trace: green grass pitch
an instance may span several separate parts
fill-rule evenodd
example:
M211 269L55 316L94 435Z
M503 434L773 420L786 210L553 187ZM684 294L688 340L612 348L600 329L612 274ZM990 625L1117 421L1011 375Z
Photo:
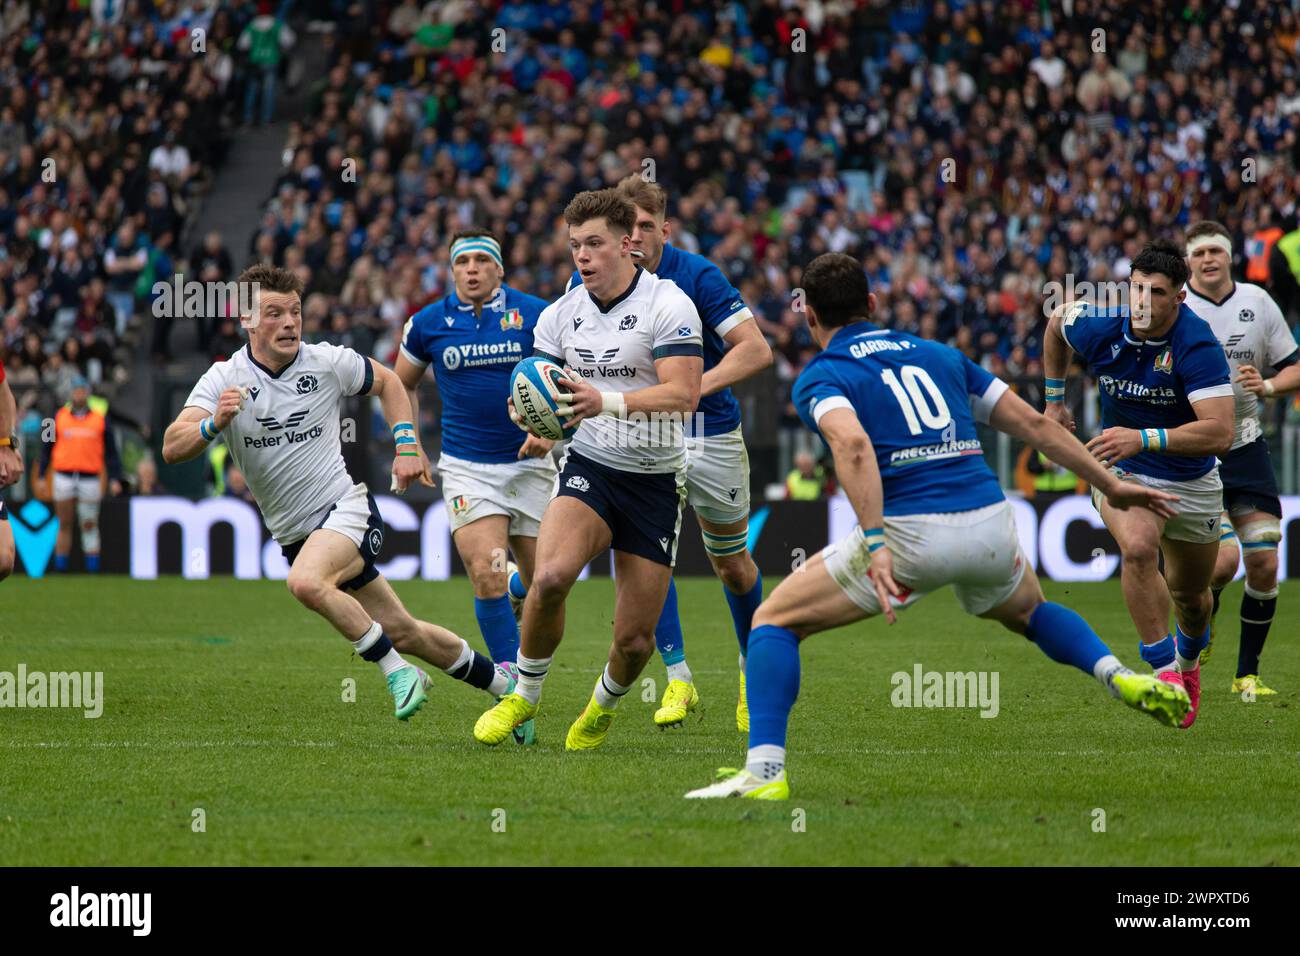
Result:
M73 579L6 581L0 588L0 671L103 671L105 710L97 720L72 710L0 709L0 861L10 865L619 864L1223 865L1300 863L1300 737L1296 720L1300 675L1300 585L1285 582L1264 673L1282 693L1270 702L1244 703L1228 693L1236 655L1240 581L1225 591L1217 655L1207 667L1202 716L1190 733L1166 729L1109 698L1094 681L1050 661L1022 639L962 614L949 593L932 596L891 627L879 620L815 637L804 645L802 693L792 719L789 803L686 802L681 795L744 756L734 723L736 651L730 618L716 581L679 581L687 649L704 707L681 731L658 731L639 686L624 700L605 747L583 755L562 752L564 732L589 695L611 637L612 583L580 582L570 598L568 634L547 682L536 748L479 746L470 731L489 698L438 674L428 706L407 725L396 721L381 675L275 582ZM998 672L1000 713L986 720L973 709L904 709L891 706L892 673L935 670ZM1100 585L1047 584L1048 595L1081 611L1127 662L1136 662L1136 642L1116 581ZM467 582L396 584L414 614L447 625L480 645ZM662 693L665 671L656 657L645 673ZM355 678L356 702L343 701L346 678Z

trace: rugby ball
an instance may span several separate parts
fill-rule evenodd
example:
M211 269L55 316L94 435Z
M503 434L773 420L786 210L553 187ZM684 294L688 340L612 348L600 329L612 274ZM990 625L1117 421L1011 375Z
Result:
M557 384L561 380L571 380L562 368L549 360L539 357L530 357L519 362L511 373L510 392L515 410L529 430L540 437L558 441L569 437L572 429L566 429L563 420L557 412L557 401L565 391Z

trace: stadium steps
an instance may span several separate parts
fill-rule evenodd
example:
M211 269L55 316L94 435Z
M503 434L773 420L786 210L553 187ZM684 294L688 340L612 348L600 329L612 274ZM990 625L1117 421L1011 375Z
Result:
M214 175L196 216L188 223L182 251L187 256L207 233L215 230L223 236L237 275L248 264L250 239L282 168L281 157L290 122L306 115L311 85L325 74L326 59L319 34L306 32L306 20L291 22L299 41L291 55L303 57L298 88L290 90L282 82L277 91L277 118L270 126L241 129L235 134L224 164ZM199 350L197 324L178 320L172 330L169 347L174 359L162 366L154 366L150 354L153 332L153 316L147 315L134 347L135 369L121 399L141 421L152 421L156 430L165 426L177 410L167 396L182 387L187 391L210 364L208 353Z

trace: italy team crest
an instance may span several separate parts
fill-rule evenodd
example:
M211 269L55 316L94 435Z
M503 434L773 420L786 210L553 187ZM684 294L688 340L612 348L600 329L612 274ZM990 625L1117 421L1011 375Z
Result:
M522 330L524 326L524 322L522 314L518 308L514 308L507 311L500 321L500 327L502 331L512 330Z
M1172 367L1173 363L1171 349L1165 348L1156 358L1154 364L1154 370L1168 374L1172 372Z
M449 503L450 503L453 513L460 514L466 510L468 506L468 502L465 496L459 495L452 498Z

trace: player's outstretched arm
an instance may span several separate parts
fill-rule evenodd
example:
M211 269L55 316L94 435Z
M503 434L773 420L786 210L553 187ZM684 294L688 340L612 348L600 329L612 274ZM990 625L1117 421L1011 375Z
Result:
M1265 379L1259 370L1253 366L1244 364L1238 366L1238 382L1247 390L1252 392L1260 399L1287 395L1300 390L1300 362L1281 369L1273 378Z
M415 443L402 442L402 438L414 432L411 403L403 380L392 370L373 359L368 358L373 370L373 383L369 394L379 399L383 415L389 427L393 431L398 442L391 471L393 478L392 490L402 493L415 479L432 486L432 481L425 474ZM397 436L398 425L410 425L409 429L401 429L403 436Z
M836 477L850 501L871 554L872 579L884 614L891 624L897 619L888 596L900 597L901 591L892 575L892 557L883 534L883 488L873 444L852 408L838 407L827 412L817 421L817 427L833 454Z
M1016 394L1007 389L999 398L990 415L989 422L992 427L1019 439L1044 454L1053 461L1073 471L1106 496L1113 506L1123 509L1135 505L1147 508L1165 517L1171 517L1175 513L1169 504L1178 498L1135 483L1122 481L1100 464L1077 439L1062 425L1037 412Z
M1108 428L1088 442L1087 450L1101 462L1112 464L1145 451L1175 455L1192 456L1225 455L1231 446L1234 428L1234 399L1229 395L1203 399L1191 404L1198 420L1170 429L1133 429L1115 426Z
M1044 338L1043 359L1047 405L1045 411L1046 417L1073 432L1075 426L1073 417L1064 400L1064 385L1068 372L1072 350L1062 331L1064 316L1081 303L1071 301L1057 307L1050 316Z
M224 430L242 406L242 396L238 388L230 387L220 393L216 412L210 414L206 409L196 406L186 406L165 432L162 453L164 462L174 464L192 460L205 452L220 431Z
M415 446L423 471L419 481L429 486L433 485L430 463L422 444L420 433L420 409L418 391L418 385L426 369L412 362L399 350L393 371L404 387L411 409L410 421L414 428Z
M701 396L708 396L744 380L773 364L773 356L771 348L753 319L747 319L732 329L723 338L729 348L716 366L703 374L701 384Z
M0 382L0 439L8 439L14 433L17 421L17 405L7 380L3 378ZM9 444L0 447L0 489L16 482L23 476L23 463L17 447Z

